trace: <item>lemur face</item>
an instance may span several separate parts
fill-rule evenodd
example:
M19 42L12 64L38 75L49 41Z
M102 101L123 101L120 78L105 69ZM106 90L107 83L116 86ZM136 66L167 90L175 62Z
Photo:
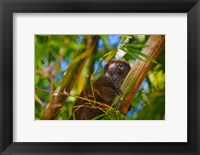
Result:
M112 80L119 86L121 86L121 85L123 82L126 76L130 70L130 66L127 62L119 60L115 60L117 61L110 61L105 67L104 74Z

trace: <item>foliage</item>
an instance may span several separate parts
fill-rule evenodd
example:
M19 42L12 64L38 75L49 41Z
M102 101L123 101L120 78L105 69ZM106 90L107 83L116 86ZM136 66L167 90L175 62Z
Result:
M143 82L137 94L132 103L132 109L128 112L127 116L131 119L148 120L160 120L165 118L165 53L164 48L157 60L158 63L153 65L146 78Z
M102 74L105 64L111 60L121 59L127 61L132 65L136 59L140 59L142 61L150 60L154 63L147 76L140 88L132 104L132 107L126 116L112 108L107 109L104 114L95 117L93 120L100 120L138 119L152 120L157 119L164 119L165 113L165 53L164 48L156 61L153 60L149 57L141 53L142 48L146 47L145 44L149 36L147 35L100 35L96 49L90 56L79 77L70 94L72 95L68 97L57 118L63 120L68 119L72 114L72 109L77 97L81 92L89 83L93 83ZM77 63L81 58L85 56L84 53L76 58L75 56L80 50L85 48L84 39L87 36L81 35L35 35L35 89L36 87L35 96L35 119L37 120L41 119L46 106L50 99L51 81L54 81L54 88L58 87L63 76L68 67L70 62Z

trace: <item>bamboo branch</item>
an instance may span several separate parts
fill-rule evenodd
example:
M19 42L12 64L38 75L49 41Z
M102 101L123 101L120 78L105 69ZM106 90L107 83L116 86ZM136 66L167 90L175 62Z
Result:
M119 96L115 97L115 98L112 104L115 109L120 110L124 115L127 112L130 105L133 100L134 97L144 79L145 78L153 63L151 61L147 60L144 61L137 59L133 65L129 73L123 83L121 87L122 93L123 91L123 96L120 98ZM165 40L165 36L159 35L151 35L148 40L146 44L148 47L143 48L141 52L149 56L153 59L156 60L156 59L160 52L162 47L163 47Z
M67 96L62 94L65 92L67 92L69 93L75 84L85 64L93 50L97 42L98 36L91 36L87 38L86 42L86 49L81 51L77 53L77 56L73 59L69 65L67 70L62 79L60 85L55 91L53 95L53 99L52 104L48 104L45 111L43 115L43 119L48 120L57 115L58 112L59 114L59 109L63 106L67 98Z

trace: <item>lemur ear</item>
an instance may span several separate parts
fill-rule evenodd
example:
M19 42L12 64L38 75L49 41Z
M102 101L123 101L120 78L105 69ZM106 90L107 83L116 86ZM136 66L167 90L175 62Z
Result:
M110 61L109 63L107 63L104 69L104 73L105 73L109 70L110 71L116 67L116 63L118 63L120 61L118 60L114 61Z
M104 69L104 74L109 77L110 75L111 77L114 73L116 69L118 69L120 73L120 74L124 72L125 71L129 72L131 68L129 63L125 61L119 60L114 60L116 61L111 61L108 63L106 65ZM118 68L118 66L121 66L121 68Z

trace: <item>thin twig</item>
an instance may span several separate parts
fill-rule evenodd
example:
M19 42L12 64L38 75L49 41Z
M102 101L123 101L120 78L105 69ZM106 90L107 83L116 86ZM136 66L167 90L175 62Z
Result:
M101 105L102 106L106 108L112 108L110 106L104 103L99 102L92 100L82 97L70 94L67 92L62 93L60 92L55 92L53 93L57 94L55 93L64 95L69 96L80 99L90 102ZM49 92L50 94L50 91L48 90L43 89L39 88L36 88L36 90L44 92Z

